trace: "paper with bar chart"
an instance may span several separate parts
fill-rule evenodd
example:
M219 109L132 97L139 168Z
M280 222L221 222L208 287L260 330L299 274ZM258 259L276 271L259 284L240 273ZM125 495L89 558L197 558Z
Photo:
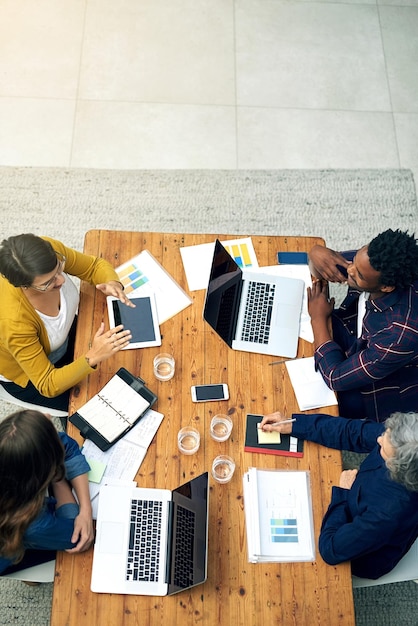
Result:
M118 276L124 287L125 292L130 298L141 295L148 295L151 291L155 296L159 325L191 304L192 300L167 271L153 256L149 251L145 250L116 269Z
M193 246L187 246L180 249L189 289L191 291L207 288L213 256L215 242L212 242ZM241 238L240 239L220 241L241 269L253 269L259 267L251 237Z
M310 491L309 473L301 471L263 470L252 468L244 475L244 502L249 562L274 562L313 561L315 556L312 510Z

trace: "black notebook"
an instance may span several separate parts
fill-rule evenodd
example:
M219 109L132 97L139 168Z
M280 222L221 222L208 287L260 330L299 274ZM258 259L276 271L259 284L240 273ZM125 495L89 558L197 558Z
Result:
M70 422L74 424L80 431L83 437L90 439L102 450L107 450L132 428L144 415L157 399L156 395L148 389L142 379L133 375L124 368L120 368L107 384L92 398L75 413L69 417Z
M281 443L273 443L267 444L259 443L258 438L258 432L257 425L262 421L263 417L262 415L247 414L246 434L244 448L246 452L262 453L287 456L302 457L303 455L303 440L300 440L288 434L280 434Z

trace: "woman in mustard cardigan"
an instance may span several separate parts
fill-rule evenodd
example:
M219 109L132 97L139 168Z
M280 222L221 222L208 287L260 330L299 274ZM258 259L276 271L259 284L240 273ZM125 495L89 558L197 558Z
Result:
M95 370L97 364L109 358L128 344L131 337L130 331L119 326L109 331L101 324L85 354L73 361L73 346L76 316L79 300L78 290L69 276L73 276L91 283L106 296L115 296L127 305L132 304L123 292L123 288L113 267L105 260L80 253L49 237L39 237L32 234L24 234L10 237L0 244L0 384L17 399L61 410L68 410L69 390Z

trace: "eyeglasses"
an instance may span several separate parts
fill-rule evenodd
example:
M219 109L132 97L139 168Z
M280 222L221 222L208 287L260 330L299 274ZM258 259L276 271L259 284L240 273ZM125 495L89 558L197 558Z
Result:
M40 286L30 285L30 289L31 288L38 291L43 292L47 291L56 281L59 276L63 273L65 267L66 257L60 253L56 252L57 260L57 270L53 277L47 281L47 282Z

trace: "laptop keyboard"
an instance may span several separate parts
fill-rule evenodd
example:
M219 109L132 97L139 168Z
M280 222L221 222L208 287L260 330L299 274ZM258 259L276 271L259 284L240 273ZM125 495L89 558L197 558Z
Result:
M188 509L182 507L178 504L177 509L177 520L175 544L175 550L174 585L184 588L193 585L193 557L195 525L195 513Z
M143 581L156 582L158 579L158 571L160 551L161 523L163 502L159 501L133 500L131 501L130 534L126 575L126 580L131 581Z
M247 297L245 307L243 324L241 332L241 340L254 343L267 344L269 340L272 313L275 290L276 285L249 281Z

